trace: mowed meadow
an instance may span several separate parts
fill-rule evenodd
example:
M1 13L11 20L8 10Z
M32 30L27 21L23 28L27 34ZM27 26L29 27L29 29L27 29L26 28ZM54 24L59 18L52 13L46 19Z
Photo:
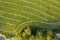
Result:
M0 33L4 35L5 35L6 38L16 38L16 40L55 40L56 38L54 37L58 35L55 34L60 34L60 28L59 30L60 26L60 0L0 0ZM14 39L9 39L12 40Z

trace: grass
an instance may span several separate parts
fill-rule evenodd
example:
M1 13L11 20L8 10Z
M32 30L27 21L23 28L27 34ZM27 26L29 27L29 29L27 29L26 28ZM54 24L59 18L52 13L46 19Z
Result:
M46 22L49 23L47 22L51 23L55 23L60 22L60 13L59 15L60 11L60 2L59 4L60 1L59 0L53 1L55 0L0 0L0 31L4 30L5 31L14 31L18 29L20 29L20 25L21 25L25 26L23 24L26 22L33 20L44 22ZM27 25L27 24L26 23L26 25Z

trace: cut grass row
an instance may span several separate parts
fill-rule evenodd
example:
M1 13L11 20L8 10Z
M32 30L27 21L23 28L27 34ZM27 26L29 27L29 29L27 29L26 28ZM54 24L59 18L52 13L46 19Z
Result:
M59 14L56 14L54 13L55 14L54 16L58 15L58 18L60 16ZM52 15L53 13L48 10L46 12L49 11L48 13L50 12ZM40 16L42 15L42 16L47 17L43 15L42 12ZM24 6L22 10L24 10L25 9ZM28 11L31 11L32 9L29 10L28 8ZM32 11L33 13L35 10ZM46 9L44 10L45 11ZM37 14L37 11L36 14ZM49 15L48 18L49 18ZM37 7L37 8L39 8ZM38 14L40 14L38 13ZM15 7L15 6L14 7ZM21 7L21 6L20 7ZM21 8L20 8L21 9ZM27 8L26 8L27 9Z
M25 1L20 0L22 1L14 0L3 0L1 1L0 2L0 11L3 11L1 12L0 13L0 21L1 21L0 23L1 27L1 29L5 29L4 28L7 30L11 30L9 29L14 30L10 28L13 28L11 27L15 27L14 26L6 24L4 24L6 23L10 23L16 25L16 26L14 29L16 28L17 28L17 25L18 26L22 23L32 20L35 20L45 22L45 21L52 22L58 22L60 19L60 13L59 15L60 11L60 7L59 9L60 6L56 4L60 4L58 3L55 4L55 2L51 0L47 1L49 0L44 1L40 0L41 1L37 0L33 0ZM17 20L21 20L23 21L15 21ZM1 24L1 22L5 22L5 23L2 23ZM3 18L5 17L9 17L7 18ZM7 19L9 18L13 18L11 19ZM13 19L17 19L15 20L11 20ZM1 17L2 15L3 17ZM48 2L49 2L49 3L48 4ZM52 4L52 2L53 2L53 3ZM19 15L21 16L18 16ZM2 26L3 26L3 27L2 28Z
M37 15L36 16L33 13L28 13L21 11L18 10L18 12L17 12L17 10L16 11L14 11L14 14L18 14L19 15L25 16L30 18L33 19L33 17L34 17L34 20L35 18L39 18L40 19L40 17L38 17ZM7 11L11 11L11 9L8 9L6 10L6 8L5 8L3 6L4 10L2 10L7 12ZM43 18L41 18L43 20ZM12 11L13 11L13 8ZM34 16L32 17L32 16ZM18 12L19 12L19 13ZM30 16L29 16L30 15ZM37 20L37 19L36 19Z
M10 18L15 19L15 21L19 21L18 22L25 19L25 21L28 20L29 20L29 19L22 17L13 13L6 12L2 11L2 12L0 12L2 14L3 13L3 15L1 15L0 16L4 16Z
M49 11L49 9L39 5L37 3L37 6L35 2L35 4L32 2L29 3L29 1L24 2L22 3L24 6L27 5L27 6L35 9L37 9L33 11L37 11L39 12L36 14L41 14L39 15L47 18L51 17L49 18L55 18L56 20L56 16L58 19L60 15L59 14L59 13L52 11L54 10ZM43 9L44 9L44 10L43 11ZM41 12L40 13L40 11L41 11ZM53 15L54 14L56 15ZM46 17L47 16L49 17ZM20 4L21 4L21 3L20 3Z
M59 8L60 8L60 3L58 1L54 0L42 0L49 3ZM58 4L58 5L57 6L57 4Z
M55 10L53 11L60 13L60 6L59 8L55 6L54 5L49 3L50 2L46 2L41 0L36 1L38 0L31 0L33 1L30 0L30 2L33 2L43 6L51 10ZM53 0L51 0L51 1L52 1Z
M11 25L4 23L0 22L0 31L4 30L5 31L12 31L16 29L16 27L15 27L12 25Z
M34 10L34 9L27 9L29 12L33 12L34 13L34 11L37 11L38 13L35 14L39 14L39 13L42 14L42 15L39 16L44 16L45 17L45 16L44 16L45 14L44 14L44 11L46 14L50 14L47 16L52 15L52 16L59 18L60 15L59 15L60 14L54 11L52 12L47 9L45 7L42 7L42 6L36 6L36 5L34 5L24 2L22 3L22 2L20 4L23 4L21 6L18 6L19 7L27 5L28 8L29 8L29 5L32 6L31 8L39 9L38 10ZM40 12L38 10L40 10L41 11L42 10L42 12ZM22 7L22 8L26 8L26 7ZM14 6L16 8L16 5ZM55 14L54 16L53 14ZM24 10L24 9L21 9ZM33 10L33 11L30 11ZM43 9L45 9L43 10ZM47 12L48 11L48 13ZM27 4L28 4L28 5ZM12 7L12 6L11 6ZM35 7L36 6L36 7ZM17 8L18 9L18 8ZM47 10L47 11L46 11ZM43 13L42 13L43 12ZM50 17L51 17L51 16Z

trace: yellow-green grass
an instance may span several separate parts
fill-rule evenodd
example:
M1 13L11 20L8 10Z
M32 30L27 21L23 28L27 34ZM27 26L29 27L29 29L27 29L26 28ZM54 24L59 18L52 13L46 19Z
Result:
M48 22L53 23L60 22L60 2L59 4L60 1L58 0L59 1L47 0L0 0L0 30L11 31L13 31L17 29L18 28L20 27L18 26L25 22L33 20L44 22Z

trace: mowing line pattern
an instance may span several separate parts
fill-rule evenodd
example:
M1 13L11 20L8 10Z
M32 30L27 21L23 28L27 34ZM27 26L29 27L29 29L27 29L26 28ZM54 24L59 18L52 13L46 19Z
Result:
M49 10L56 14L60 16L60 14L57 13L51 10ZM48 15L53 18L54 18L54 16ZM27 6L23 6L25 7L29 8ZM40 10L35 9L37 11L38 11ZM42 13L45 13L41 11L40 11ZM21 4L20 6L22 6ZM46 12L45 14L47 14ZM7 1L7 3L8 3L8 2ZM10 3L10 2L9 1L9 3ZM17 3L17 5L18 5L18 4ZM30 8L32 7L29 7ZM35 8L32 8L33 9ZM57 17L55 17L55 18L56 18Z
M15 31L18 30L21 26L22 25L31 21L32 22L32 21L39 21L39 22L43 22L43 23L45 22L49 24L54 24L54 25L60 22L58 22L60 20L60 6L56 4L60 4L60 2L59 1L55 1L55 0L29 0L27 1L27 0L16 0L14 1L14 0L0 0L0 23L1 25L7 24L15 27L15 30L14 29L12 31ZM48 23L48 22L52 22L52 23ZM54 21L55 23L53 23ZM31 20L33 20L31 21ZM57 22L57 23L56 22ZM2 27L2 26L1 26ZM8 26L7 27L8 27ZM3 30L3 29L2 30Z
M44 7L43 5L40 5L34 2L24 1L22 2L25 2L30 3L35 5L38 6ZM47 9L55 13L60 15L60 14L53 10L51 10L45 7L46 9ZM41 11L41 10L40 9L40 11ZM42 10L42 12L43 12L43 11ZM47 13L46 12L46 14L47 14Z
M41 13L45 13L44 14L49 16L53 18L57 18L53 16L44 12L40 10L35 9L36 11L40 11ZM26 1L23 2L27 2L33 4L37 6L40 6L44 7L44 6L36 4L37 3ZM55 13L57 13L55 11L51 10L49 11L51 11ZM47 9L47 8L46 7L46 9ZM49 9L48 8L48 10L49 10Z
M15 4L16 3L7 2L3 1L3 2L11 4L14 4L19 6L23 6L24 7L33 9L37 11L36 9L29 7L21 5ZM36 14L34 14L30 12L24 11L25 12L29 13L33 15L41 18L45 20L48 20ZM19 9L14 9L17 10ZM12 9L12 8L11 7L11 9Z
M25 16L20 15L11 13L10 12L0 11L1 12L8 14L11 14L17 16L23 17L29 19L31 19Z
M38 11L42 13L45 13L41 11L33 8L31 7L20 5L19 6L27 7L28 8L32 8L34 10ZM53 16L49 15L50 16L54 18ZM19 4L14 4L16 5L17 5ZM7 1L6 3L8 3ZM29 1L28 3L30 3ZM13 4L15 3L11 3ZM45 14L47 14L46 12ZM10 2L9 1L9 3L10 3ZM34 5L35 5L35 4L34 3Z
M17 25L5 22L1 22L0 20L0 23L4 23L10 25L16 26Z

